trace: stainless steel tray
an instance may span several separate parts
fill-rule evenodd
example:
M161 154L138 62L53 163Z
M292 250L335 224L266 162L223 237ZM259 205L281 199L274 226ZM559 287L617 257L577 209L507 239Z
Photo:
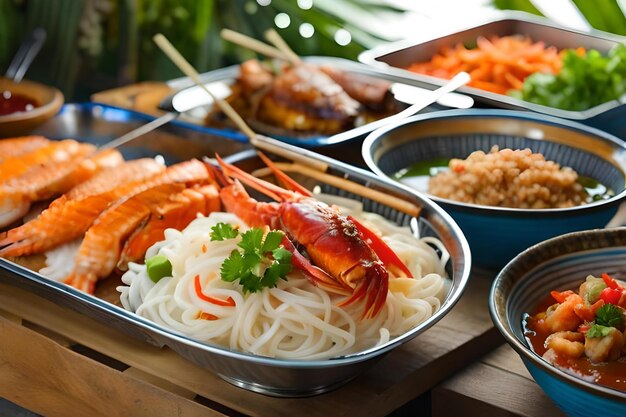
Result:
M322 361L289 361L256 356L198 342L175 333L101 298L86 294L64 284L49 280L29 269L4 259L0 259L0 282L20 287L156 346L167 346L198 365L211 370L229 382L247 389L277 396L295 396L310 395L326 391L345 383L372 365L387 352L426 330L449 312L461 295L468 280L471 264L467 242L456 224L443 210L429 200L405 187L377 177L371 173L302 149L302 153L329 165L328 174L346 179L422 207L419 220L384 204L358 196L302 174L292 175L295 179L310 189L319 186L323 192L360 200L366 210L376 212L399 224L406 225L412 224L421 235L434 235L442 240L452 256L447 267L452 284L439 311L419 326L381 346L345 357ZM56 119L42 127L39 132L54 137L74 137L97 143L130 129L126 120L119 120L133 115L127 112L119 113L120 109L104 109L100 106L68 106ZM126 155L131 157L160 154L171 162L190 157L200 157L212 151L243 146L230 140L223 143L219 138L203 137L175 126L169 126L176 134L158 131L146 136L142 143L133 143L123 150ZM253 149L249 149L232 155L226 159L249 171L263 166Z
M510 13L500 17L448 32L438 36L418 40L410 39L383 45L364 52L359 57L359 61L369 65L381 72L395 77L405 83L427 88L431 88L442 85L445 80L430 76L415 73L404 69L414 62L429 60L432 56L439 52L442 47L462 43L468 45L474 44L478 36L502 36L518 34L527 35L537 41L543 41L548 45L553 45L560 49L565 48L585 47L605 52L618 43L626 43L626 38L597 31L586 33L559 26L546 19L525 14ZM584 111L568 111L531 103L511 97L470 87L461 87L458 92L465 93L490 106L521 110L529 110L577 121L608 131L626 140L626 122L622 121L626 113L626 99L610 101Z
M177 122L204 131L215 132L217 128L205 126L205 118L212 103L211 99L201 88L196 86L190 79L184 77L167 82L169 86L177 91L163 100L160 106L163 110L181 112ZM363 75L392 82L391 92L396 100L401 106L411 104L415 101L415 97L427 91L427 89L402 83L400 78L377 71L373 71L369 66L356 62L340 58L312 56L304 58L305 62L320 65L328 65L349 73ZM301 147L314 148L339 145L361 139L365 136L359 135L356 131L350 136L352 129L347 131L347 135L338 140L332 136L313 134L306 134L289 136L270 131L258 132L268 134L284 142ZM201 79L218 97L225 98L230 94L230 86L239 75L239 64L201 74ZM469 97L451 92L438 101L440 106L455 108L470 108L473 104L473 100ZM246 136L236 130L224 129L224 134L237 140L246 140Z

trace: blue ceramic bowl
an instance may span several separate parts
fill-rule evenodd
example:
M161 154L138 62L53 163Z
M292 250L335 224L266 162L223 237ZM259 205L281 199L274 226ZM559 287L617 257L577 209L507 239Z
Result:
M463 203L428 195L451 215L463 231L469 242L474 264L487 269L498 270L517 254L531 245L555 236L574 231L604 227L615 214L625 195L626 159L626 146L621 140L607 133L576 123L533 113L502 110L480 110L472 109L447 111L415 116L373 132L364 141L362 151L365 162L376 174L392 178L395 173L417 162L443 158L465 158L471 153L478 150L489 151L495 144L502 148L520 149L529 148L562 165L571 167L580 175L593 178L613 190L615 195L611 198L571 208L557 209L521 209L496 207Z
M535 380L555 403L570 416L585 416L596 415L621 417L626 416L626 392L605 387L574 376L554 367L531 350L523 334L522 320L524 313L532 312L536 304L547 296L551 290L576 289L589 274L598 275L605 272L619 279L626 277L626 227L612 229L600 229L570 233L544 241L527 249L506 265L498 275L492 285L489 302L492 320L505 339L518 353Z

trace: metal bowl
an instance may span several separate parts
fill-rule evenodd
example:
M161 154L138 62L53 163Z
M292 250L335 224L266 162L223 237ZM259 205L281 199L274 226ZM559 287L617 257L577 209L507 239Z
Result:
M622 200L626 195L625 185L626 171L626 147L622 141L606 133L576 123L531 113L502 110L462 110L417 116L378 130L369 135L363 143L363 158L370 169L381 176L391 179L396 172L417 162L443 158L466 158L472 151L481 150L487 152L495 145L504 148L520 149L529 148L562 165L571 167L581 175L595 179L614 191L614 197L575 207L558 209L515 209L463 203L432 196L457 222L467 237L471 247L475 264L490 269L498 269L520 252L533 244L558 235L574 231L604 227L616 213Z
M626 227L575 232L550 239L529 248L513 259L498 275L492 285L489 301L490 312L493 322L509 344L516 350L533 377L547 394L568 416L589 416L589 410L596 410L604 416L626 416L626 392L606 387L584 380L553 366L531 350L524 334L522 319L524 313L529 313L552 290L576 289L589 273L596 276L605 272L622 279L626 276Z
M165 345L197 364L214 372L230 383L249 390L275 396L293 397L314 395L336 388L354 378L370 367L386 353L423 332L445 316L459 299L468 280L471 264L469 247L462 233L451 217L430 200L419 194L377 177L370 173L318 155L318 160L327 163L329 168L326 173L331 176L346 179L421 207L420 217L416 218L387 205L358 195L303 174L291 175L294 179L310 189L318 187L323 192L362 201L364 210L375 212L400 225L410 226L422 236L435 236L442 240L451 257L447 265L447 271L450 278L450 287L438 311L422 324L380 346L346 356L327 360L302 361L268 358L231 350L223 347L201 343L173 332L135 314L93 296L88 295L63 284L45 279L41 275L0 258L0 280L35 292L59 304L69 307L127 333L156 345ZM255 152L245 151L226 159L249 171L264 166Z

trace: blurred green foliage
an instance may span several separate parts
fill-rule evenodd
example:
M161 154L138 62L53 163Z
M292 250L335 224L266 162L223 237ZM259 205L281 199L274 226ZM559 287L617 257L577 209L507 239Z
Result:
M4 70L18 47L20 40L36 27L43 27L49 33L46 45L26 77L59 86L69 99L86 99L92 92L142 80L163 80L182 76L178 71L152 42L153 34L163 33L200 72L240 62L256 55L249 51L223 41L218 34L223 27L260 39L268 28L275 27L274 19L278 13L289 15L289 26L277 30L293 48L300 55L325 55L355 58L363 49L370 48L384 39L374 30L386 18L392 19L403 11L382 0L83 0L0 0L0 71ZM352 40L345 46L340 45L333 39L338 29L348 30ZM301 36L300 25L308 23L314 27L315 33L309 37Z
M626 35L626 18L625 13L620 7L619 0L571 0L592 27L596 29L620 35ZM505 10L519 10L539 15L543 14L537 8L531 0L492 0L492 4L497 8Z

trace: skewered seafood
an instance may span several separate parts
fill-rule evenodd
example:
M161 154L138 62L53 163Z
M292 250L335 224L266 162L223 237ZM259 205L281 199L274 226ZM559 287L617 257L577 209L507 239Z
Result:
M62 159L58 161L53 161L31 168L21 175L7 180L0 185L0 227L4 227L24 216L28 211L32 202L48 199L61 194L92 177L104 169L115 167L123 163L123 156L116 150L108 150L89 157L82 154L76 154L69 160ZM92 148L85 148L87 152Z
M67 278L65 282L85 292L93 293L97 280L106 277L112 273L119 259L121 246L127 237L143 223L147 221L152 215L158 216L158 208L169 201L176 201L187 192L193 192L200 196L204 204L199 211L206 216L208 208L219 207L219 201L215 187L211 185L187 189L185 183L167 183L152 187L129 198L123 198L119 200L97 217L96 221L87 231L75 259L75 265L73 273ZM190 222L199 213L194 210L192 219L188 217ZM170 218L173 223L178 223L178 219ZM187 199L187 203L193 203L192 199ZM183 228L188 224L181 224ZM193 207L188 207L190 212ZM206 201L211 199L215 201Z
M120 198L128 198L153 186L161 184L207 180L208 172L202 163L197 160L192 160L173 165L165 169L152 159L146 159L129 162L132 166L127 175L120 176L122 183L118 186L107 188L101 181L109 181L106 177L99 179L100 175L93 179L97 183L94 189L105 191L94 194L90 194L84 198L76 197L72 191L55 201L35 219L21 226L7 232L6 237L0 240L0 246L6 246L0 250L0 256L19 256L40 253L81 236L93 223L100 213ZM88 187L83 183L80 187L84 190Z
M19 156L36 150L49 144L49 140L41 136L26 136L22 137L3 139L0 142L0 164L6 159Z
M84 156L94 151L95 147L89 144L82 144L70 139L60 141L51 141L46 145L28 153L12 157L6 158L0 165L0 181L4 182L10 179L18 177L31 170L42 169L51 164L56 164L69 161L76 157Z
M224 176L218 178L224 185L220 193L225 208L237 215L249 225L255 227L267 225L274 229L281 229L287 234L282 244L293 253L293 264L304 271L312 283L332 292L350 295L341 305L346 305L365 299L363 317L375 317L384 304L387 296L390 269L410 278L411 274L389 247L373 233L365 230L364 226L350 218L340 214L338 210L311 197L311 193L278 170L269 159L262 157L278 178L296 191L289 191L261 180L223 161L218 157ZM240 183L227 177L238 179L280 202L260 203L250 197ZM295 248L301 244L310 259L311 263Z
M185 189L181 193L170 196L168 200L154 207L149 220L134 231L125 243L117 268L124 271L128 269L128 262L138 262L142 261L147 249L157 242L163 240L165 229L170 228L181 230L197 217L198 213L206 214L220 210L221 204L218 191L213 184Z

